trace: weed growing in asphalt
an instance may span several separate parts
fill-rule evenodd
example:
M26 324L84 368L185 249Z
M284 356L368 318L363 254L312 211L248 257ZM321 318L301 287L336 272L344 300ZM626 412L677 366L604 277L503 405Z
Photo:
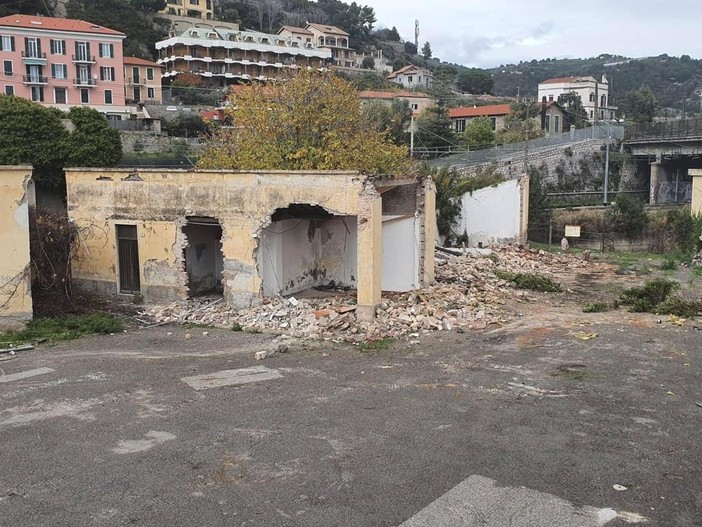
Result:
M363 352L382 351L389 348L393 341L392 339L380 339L376 340L370 340L360 343L358 347L359 351Z
M546 292L560 292L561 290L560 284L555 282L548 277L535 273L517 273L501 270L496 270L495 275L501 279L512 282L520 289L525 289Z
M114 316L99 313L84 315L72 315L61 317L50 317L38 318L28 323L26 329L0 333L0 347L11 347L16 345L48 341L57 341L70 340L93 334L106 334L124 331L124 325L122 321Z

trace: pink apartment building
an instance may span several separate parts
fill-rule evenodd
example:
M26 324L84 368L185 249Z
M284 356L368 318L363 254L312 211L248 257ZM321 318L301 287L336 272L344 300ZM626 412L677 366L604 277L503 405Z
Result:
M24 15L10 15L0 19L0 93L21 97L47 105L66 110L73 106L87 105L106 114L111 118L128 117L133 110L125 105L125 83L123 61L123 33L80 20Z

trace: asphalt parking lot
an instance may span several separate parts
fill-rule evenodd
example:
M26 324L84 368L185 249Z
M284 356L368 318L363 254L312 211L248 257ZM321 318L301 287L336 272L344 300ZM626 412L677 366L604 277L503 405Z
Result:
M681 327L650 315L568 313L534 306L529 316L508 325L464 334L442 332L423 337L418 345L395 342L386 350L363 353L348 345L329 342L298 342L286 353L255 362L254 352L271 347L271 336L221 330L160 327L42 347L0 363L0 524L4 526L214 526L549 526L702 526L702 456L700 448L702 406L702 333L689 321Z

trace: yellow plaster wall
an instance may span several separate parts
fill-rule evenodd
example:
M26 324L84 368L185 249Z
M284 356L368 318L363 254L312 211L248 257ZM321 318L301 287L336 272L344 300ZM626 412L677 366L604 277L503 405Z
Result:
M692 214L702 214L702 170L698 169L691 169L687 172L692 176L692 193L691 210Z
M18 327L32 318L32 302L29 269L30 260L29 241L29 228L27 187L32 173L32 167L0 166L0 245L2 249L0 260L0 330Z
M296 172L255 172L162 170L76 169L67 171L67 184L69 216L88 232L81 240L79 263L74 268L74 279L97 292L117 293L116 224L137 224L142 291L147 301L160 301L186 297L186 274L179 268L183 241L181 228L187 216L204 216L217 218L222 226L222 251L224 258L223 280L228 301L233 305L242 306L254 303L260 294L261 283L255 260L259 230L269 223L274 209L287 207L292 203L304 203L320 205L335 215L358 215L359 195L366 178L353 172L317 172L313 174Z

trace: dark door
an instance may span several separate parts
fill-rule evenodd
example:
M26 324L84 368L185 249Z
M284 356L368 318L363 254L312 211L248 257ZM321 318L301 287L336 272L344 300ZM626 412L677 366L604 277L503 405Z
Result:
M137 227L134 225L117 225L117 236L119 267L119 289L121 293L133 293L140 292L140 284L139 261L138 250Z

